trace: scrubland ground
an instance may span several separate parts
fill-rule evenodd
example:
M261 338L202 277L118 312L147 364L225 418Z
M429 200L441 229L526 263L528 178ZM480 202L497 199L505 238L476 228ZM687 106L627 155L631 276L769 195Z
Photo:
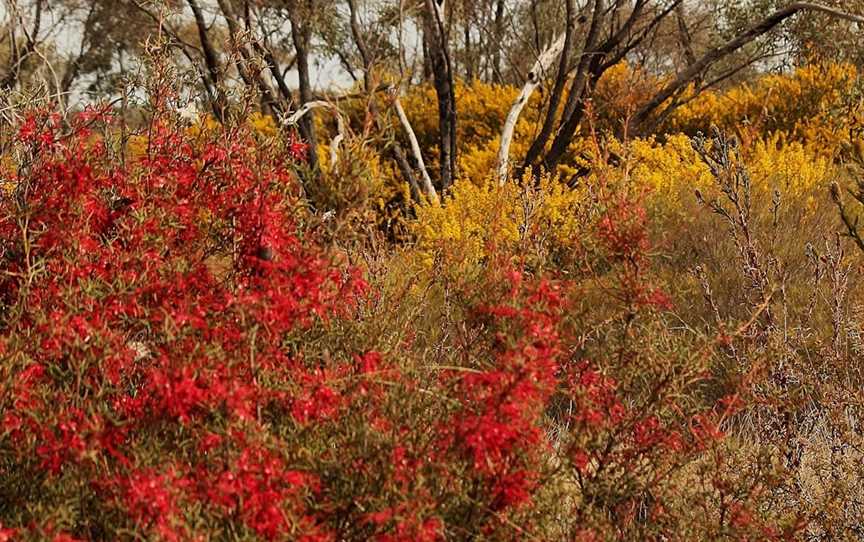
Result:
M363 134L364 103L342 103L350 130L335 153L325 144L312 150L266 116L242 113L224 121L178 114L180 94L172 81L158 79L139 123L112 104L60 117L48 107L21 108L3 128L0 305L0 540L74 539L243 540L852 540L864 537L864 435L861 428L864 345L861 244L856 232L862 141L857 138L862 104L848 99L860 81L853 67L819 64L695 98L648 137L615 137L614 120L627 117L634 70L622 63L601 79L590 120L555 171L516 174L500 187L493 174L501 124L517 90L481 83L460 85L459 179L437 202L412 197L397 171L380 157L383 142ZM435 146L431 89L417 87L403 100L422 150ZM513 153L523 153L542 119L528 109L516 128ZM337 125L319 115L321 139L336 135ZM321 170L309 171L307 153L317 153Z

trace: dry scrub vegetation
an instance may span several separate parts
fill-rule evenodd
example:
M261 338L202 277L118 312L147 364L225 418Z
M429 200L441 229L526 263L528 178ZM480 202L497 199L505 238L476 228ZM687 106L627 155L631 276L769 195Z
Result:
M447 12L436 2L346 2L330 28L310 12L318 2L184 3L118 2L142 21L137 70L101 97L69 102L79 73L110 71L85 42L70 68L27 27L38 0L4 4L19 14L7 39L0 130L0 540L379 540L864 540L864 250L864 84L856 58L826 63L804 11L856 22L858 17L826 6L792 2L767 12L728 9L714 22L688 2L530 2L562 13L552 22L506 2L464 2ZM335 55L360 75L348 94L315 96L309 83L309 46ZM507 72L492 43L519 45L502 21L476 19L499 6L510 27L537 31L530 61ZM410 73L404 49L393 53L379 34L395 21L422 35L426 67ZM287 87L278 30L265 25L284 14L300 79L297 92ZM777 41L795 67L768 74L759 63L775 57ZM47 76L57 65L76 70L65 89ZM96 1L85 22L111 19ZM385 54L396 54L403 72L383 68ZM57 3L73 15L89 3ZM442 23L468 29L462 42ZM357 17L375 12L374 32ZM699 41L705 23L718 43ZM836 40L851 39L826 21ZM471 33L485 23L495 36ZM225 51L210 42L228 36Z

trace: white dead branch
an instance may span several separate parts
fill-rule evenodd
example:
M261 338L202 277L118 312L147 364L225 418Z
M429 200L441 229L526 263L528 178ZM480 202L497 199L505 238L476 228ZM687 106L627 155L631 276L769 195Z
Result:
M318 100L305 103L296 111L285 120L286 124L290 126L294 126L298 124L299 120L311 111L318 108L328 109L332 111L337 121L337 134L332 140L330 146L330 160L331 168L335 167L338 163L339 159L339 148L346 135L346 124L343 116L337 107L332 103L322 100ZM314 153L314 148L309 150Z
M527 80L510 110L503 126L497 160L497 173L499 184L503 185L507 180L509 172L509 157L510 147L517 123L522 111L535 90L541 83L547 70L563 51L566 36L562 33L554 41L551 45L541 53L528 75Z
M423 158L421 149L415 133L404 110L399 97L398 92L393 92L393 104L403 128L408 136L413 154L421 174L423 187L424 191L431 202L437 203L439 199L430 177Z

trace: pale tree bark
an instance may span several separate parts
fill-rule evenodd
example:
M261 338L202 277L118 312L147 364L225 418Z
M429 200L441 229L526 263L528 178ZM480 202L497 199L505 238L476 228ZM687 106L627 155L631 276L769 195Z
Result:
M497 177L499 184L504 184L507 180L509 172L509 151L516 125L521 113L534 91L541 83L545 74L555 60L563 51L566 41L566 36L562 34L556 38L554 42L541 53L528 75L527 80L510 110L503 126L497 160Z
M683 0L676 0L668 5L646 24L640 28L642 17L651 0L636 0L630 13L620 24L616 23L620 14L621 2L615 2L611 11L607 10L603 0L595 0L593 13L592 28L589 32L589 38L594 45L585 49L566 103L558 129L548 150L542 158L542 164L549 171L554 170L569 146L584 117L586 105L597 82L608 69L624 59L627 53L646 39L650 31ZM610 27L611 35L599 43L599 36L604 25ZM526 159L526 165L534 165Z
M438 194L435 189L424 162L421 149L415 133L403 108L397 90L393 102L399 119L409 139L414 157L421 175L423 189L427 197L430 201L435 203L439 202Z
M577 26L585 21L584 15L577 19L575 0L565 0L566 6L566 18L563 48L561 52L558 70L554 85L548 101L547 110L540 132L535 138L526 154L526 161L533 161L542 151L556 125L560 102L564 92L569 73L570 57L569 53L573 46Z
M541 162L550 171L558 164L583 119L586 102L590 99L594 85L606 70L620 61L631 51L650 37L663 20L678 10L679 17L683 0L673 0L647 18L643 16L651 0L636 0L631 11L622 22L615 24L619 2L606 9L604 0L593 0L592 22L554 139ZM864 24L864 17L849 14L836 9L809 2L795 2L768 15L726 43L709 51L698 58L689 60L688 65L648 101L639 108L629 120L626 129L628 134L640 133L658 109L704 75L705 71L718 61L732 54L775 28L785 20L803 11L814 11ZM502 133L502 145L498 163L498 181L507 176L507 152L514 127L526 99L539 83L529 78L508 118ZM526 157L525 167L533 166L546 142L547 131L542 131ZM600 44L597 39L602 27L610 27L610 35ZM560 53L557 40L546 52L553 56ZM658 117L663 119L675 105L673 101ZM545 58L549 65L555 58Z
M331 140L330 149L330 164L333 169L339 162L339 150L341 142L345 139L347 131L344 116L335 105L329 102L321 100L314 100L305 103L286 120L287 125L295 125L310 114L315 109L325 108L332 111L337 121L337 135ZM310 146L310 152L314 151Z

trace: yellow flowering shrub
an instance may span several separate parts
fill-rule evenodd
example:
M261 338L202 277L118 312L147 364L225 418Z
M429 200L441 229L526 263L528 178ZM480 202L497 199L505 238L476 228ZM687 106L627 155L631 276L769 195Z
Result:
M500 133L508 113L519 92L517 88L505 85L498 85L476 81L469 83L457 81L455 90L458 106L457 141L459 176L480 183L490 177L494 171L500 143ZM412 88L402 100L403 105L422 148L427 166L433 175L437 167L438 122L437 101L434 88L427 85ZM510 152L511 159L515 162L524 157L531 143L533 134L537 132L539 98L535 95L525 108L517 124Z
M331 163L331 150L336 133L334 116L330 110L319 110L316 116L316 127L318 135L318 144L315 150L322 173L314 182L307 185L307 194L314 203L315 207L325 211L335 211L345 218L366 223L375 223L390 230L405 219L398 206L411 200L408 186L402 179L391 160L386 160L377 149L366 140L350 131L339 144L337 164ZM279 129L272 117L253 113L247 121L253 132L264 138L274 138L280 135Z
M692 135L699 131L706 132L713 124L726 132L734 132L746 138L763 137L780 132L787 134L790 138L818 145L819 153L833 157L843 141L854 138L862 125L861 101L857 99L856 87L859 83L859 74L854 66L846 64L816 64L799 68L791 74L767 75L750 84L739 85L724 92L706 91L674 112L666 126L669 133L684 132Z
M784 141L782 136L778 134L756 144L748 158L748 170L758 187L770 190L778 190L784 198L791 199L797 203L812 206L814 192L827 189L834 176L835 170L831 160L822 155L813 146L796 141Z
M406 183L401 182L390 161L382 161L377 150L352 137L341 144L339 161L334 168L330 162L329 145L319 145L319 157L323 173L308 189L317 205L323 209L341 212L349 209L364 212L372 212L384 220L391 220L392 202L396 200L409 201L410 197Z
M0 192L8 194L12 192L15 188L16 184L13 180L16 176L17 164L12 155L10 154L0 155Z
M247 121L253 132L264 137L276 137L279 133L279 129L273 117L257 112L253 112Z
M821 153L815 145L787 139L781 132L767 138L755 141L751 146L742 148L742 157L749 173L755 195L770 197L775 190L779 191L785 201L792 201L809 209L813 207L814 195L828 186L835 172L832 161ZM650 207L658 212L677 210L680 206L682 197L690 198L697 189L707 196L714 196L714 183L709 170L692 147L688 135L677 134L668 137L664 143L659 143L652 139L638 139L631 142L621 151L630 165L633 182L644 184L648 190Z
M418 206L416 219L410 227L416 239L416 248L422 260L430 265L438 258L450 263L474 264L484 260L493 254L509 254L521 257L538 256L531 250L538 247L536 241L541 238L548 247L565 249L572 246L582 230L583 204L586 200L584 191L570 189L553 176L543 176L537 184L527 178L521 182L508 182L503 187L494 182L476 183L468 179L461 179L455 183L442 205Z
M146 135L140 134L136 134L129 137L126 143L126 150L128 159L135 161L140 159L146 156L148 148L148 139Z
M678 134L669 137L665 143L659 144L652 139L638 139L631 142L627 150L627 157L632 163L631 178L647 187L651 204L665 208L678 208L682 194L688 192L692 194L695 189L704 191L712 186L713 180L709 170L693 148L689 136Z
M500 142L500 131L512 104L519 92L519 88L475 82L470 85L462 84L457 85L457 97L459 105L459 168L461 176L478 181L486 179L495 169ZM617 127L634 110L640 101L647 99L656 87L657 80L649 75L631 68L625 61L609 69L598 82L592 102L592 115L600 130ZM510 150L511 163L520 164L541 127L543 110L540 103L541 97L536 92L523 111L516 126ZM578 167L584 165L579 157L590 151L586 138L577 134L569 146L565 159L558 166L556 172L565 178L575 173ZM425 118L420 122L424 129L432 129L430 145L433 145L437 127L437 110L427 107L430 118ZM428 88L422 96L423 103L434 104L434 91Z
M458 106L457 141L459 176L480 182L493 173L497 157L502 126L520 90L512 86L491 84L477 81L469 83L457 81L455 90ZM430 172L434 172L437 166L438 125L437 103L434 89L427 85L412 89L403 99L403 105L422 148ZM539 129L539 97L536 92L524 109L517 124L510 151L510 157L515 163L524 158L535 134Z
M500 134L483 143L473 144L463 149L458 158L460 176L478 182L484 182L492 177L496 170L498 154L500 146ZM521 120L517 123L510 149L510 162L515 166L521 164L533 140L533 136L539 129L536 123Z
M505 85L499 85L477 81L469 83L457 80L455 90L458 107L457 142L461 150L473 145L481 145L500 135L501 129L508 113L519 92L516 87ZM437 143L438 133L438 120L437 101L434 88L428 85L411 88L402 100L403 106L423 149L430 148ZM529 122L537 118L539 97L535 94L524 110L520 121Z

